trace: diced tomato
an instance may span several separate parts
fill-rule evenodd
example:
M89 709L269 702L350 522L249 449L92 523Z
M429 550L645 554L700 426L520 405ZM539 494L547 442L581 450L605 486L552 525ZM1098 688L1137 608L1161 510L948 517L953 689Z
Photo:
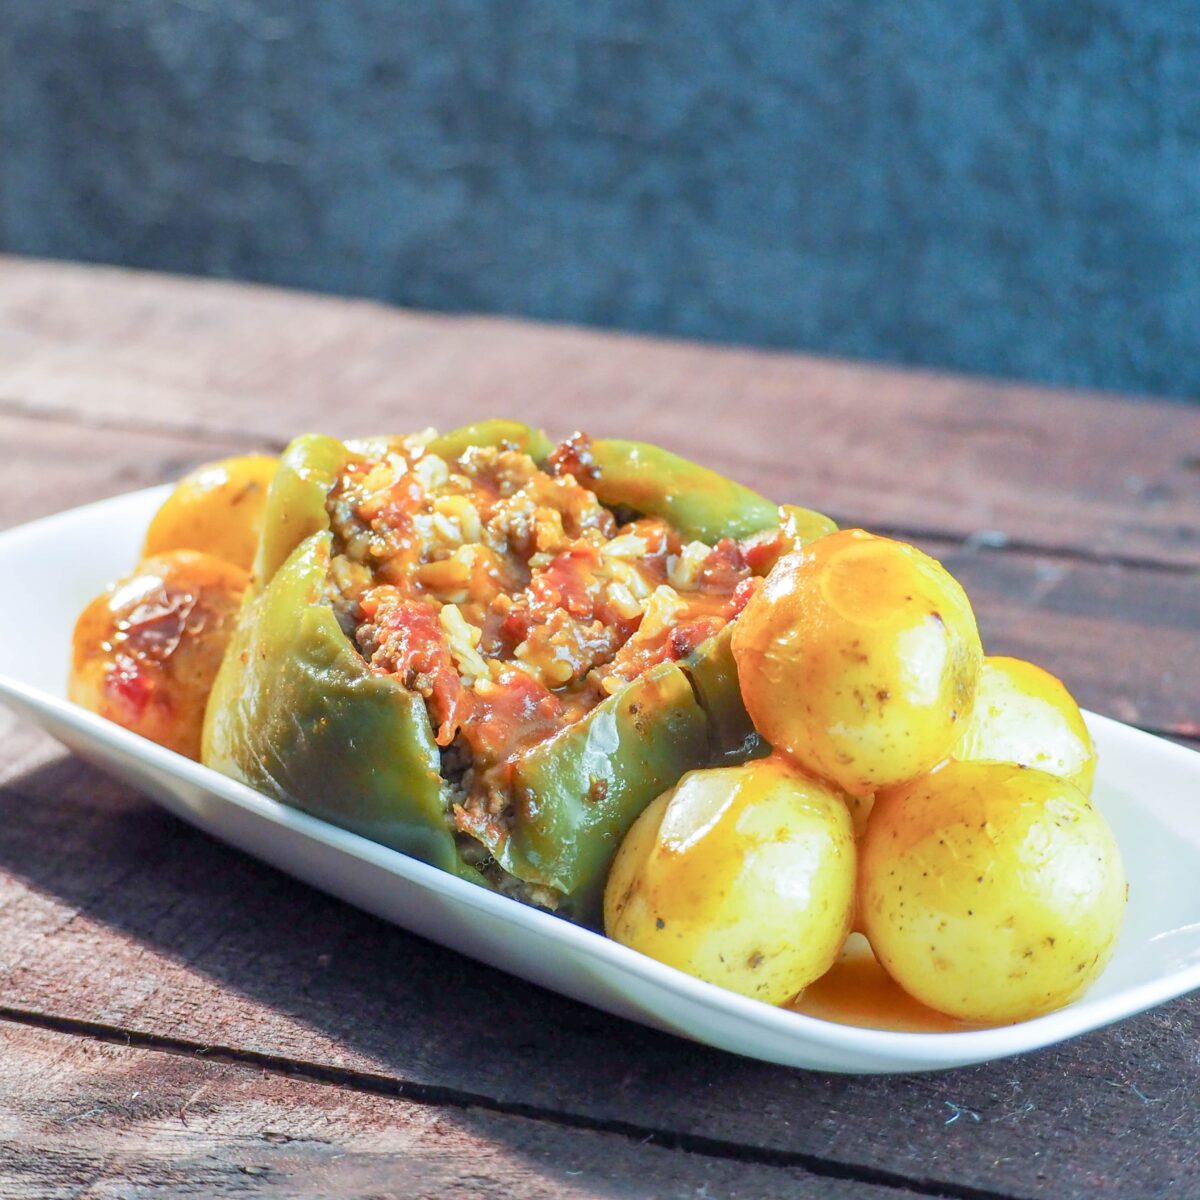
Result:
M549 466L551 474L558 476L570 473L579 482L585 486L591 486L599 473L594 460L591 439L583 432L576 432L569 438L560 443L549 455Z
M761 572L778 558L783 548L783 532L776 531L770 536L757 536L742 544L742 552L746 563L752 571Z
M418 483L410 477L403 477L384 491L370 495L358 505L358 515L365 521L375 527L406 532L411 528L411 515L420 509L424 500L424 494Z
M513 605L500 623L499 634L510 650L514 648L526 639L534 622L528 609L522 605Z
M762 584L762 578L753 576L741 581L734 590L732 598L732 610L729 615L731 619L741 613L750 599Z
M748 573L748 564L739 543L731 538L722 538L713 548L705 561L701 574L701 585L707 590L730 593Z
M534 575L530 582L531 608L536 620L545 620L556 608L564 608L573 616L583 619L592 619L598 586L594 571L597 560L595 548L581 542L557 555L547 567Z
M392 588L377 588L368 593L361 602L362 612L375 623L377 647L371 658L372 668L378 673L396 676L405 686L419 691L426 697L433 722L437 725L436 740L439 745L448 746L470 714L471 698L464 688L442 633L436 608L427 602L403 598Z

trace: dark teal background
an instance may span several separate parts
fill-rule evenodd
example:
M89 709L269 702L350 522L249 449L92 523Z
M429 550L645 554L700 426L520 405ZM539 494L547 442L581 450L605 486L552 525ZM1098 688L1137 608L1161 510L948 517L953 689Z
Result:
M1123 389L1200 397L1200 6L1142 0L940 3L551 0L0 0L0 247L13 251L261 280L443 309L477 309Z

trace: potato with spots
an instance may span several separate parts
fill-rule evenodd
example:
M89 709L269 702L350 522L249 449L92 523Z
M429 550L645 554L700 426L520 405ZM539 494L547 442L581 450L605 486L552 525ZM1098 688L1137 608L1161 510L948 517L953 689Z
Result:
M1070 780L1086 797L1091 795L1097 755L1093 743L1076 701L1058 678L1032 663L1009 657L989 657L984 660L972 715L952 754L956 760L1008 762L1035 768Z
M68 695L74 702L157 743L193 759L199 759L201 734L208 696L232 632L248 580L245 569L197 551L179 550L145 558L134 573L112 586L85 609L75 627Z
M862 844L859 919L882 966L907 992L931 1007L968 1022L994 1024L1025 1020L1059 1008L1080 995L1099 975L1112 954L1123 920L1127 889L1119 849L1104 818L1072 784L1057 776L1011 764L951 762L925 777L879 796Z
M152 520L143 546L143 557L183 549L205 552L248 570L252 567L257 549L267 494L279 464L276 458L263 455L247 455L229 458L201 466L183 478Z
M855 797L923 775L951 752L971 711L983 653L972 609L962 588L940 564L912 546L852 529L828 535L779 560L737 621L731 641L743 698L756 728L772 746Z
M709 982L772 1004L785 1003L831 967L849 931L855 884L856 850L851 820L840 793L802 773L779 756L732 767L693 771L648 807L626 835L608 879L604 907L605 931L615 940Z

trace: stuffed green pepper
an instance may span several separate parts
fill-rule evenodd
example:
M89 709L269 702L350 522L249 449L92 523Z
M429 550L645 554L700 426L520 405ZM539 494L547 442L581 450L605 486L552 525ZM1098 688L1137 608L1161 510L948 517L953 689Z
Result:
M309 434L290 444L270 489L252 581L207 705L202 761L272 796L487 886L585 922L595 922L606 872L625 832L650 801L692 768L746 756L757 749L730 658L728 630L796 523L752 490L653 446L575 436L555 447L541 432L510 421L486 421L454 432L349 442Z

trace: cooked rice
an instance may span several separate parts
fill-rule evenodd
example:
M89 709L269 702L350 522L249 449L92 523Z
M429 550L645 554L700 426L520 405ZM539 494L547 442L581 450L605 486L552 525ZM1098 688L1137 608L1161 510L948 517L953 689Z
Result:
M685 655L729 620L743 601L738 588L751 574L734 543L684 542L664 520L640 517L622 525L573 474L544 472L529 456L513 450L474 446L453 462L428 452L431 430L417 436L365 443L328 500L335 542L329 585L339 619L377 670L396 674L424 695L444 754L454 753L454 786L465 794L458 811L501 820L507 800L488 772L507 757L577 719L655 663Z

